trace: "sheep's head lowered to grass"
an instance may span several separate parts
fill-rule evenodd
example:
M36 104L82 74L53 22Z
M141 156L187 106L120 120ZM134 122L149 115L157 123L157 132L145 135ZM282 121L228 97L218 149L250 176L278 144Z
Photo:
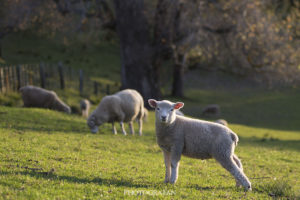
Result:
M88 118L87 123L87 124L90 129L92 133L97 133L99 128L98 127L107 122L107 119L104 119L105 115L104 116L100 116L96 118L95 115L92 115Z
M169 124L170 124L175 121L176 117L176 110L177 110L181 109L184 105L185 104L181 102L177 102L175 103L165 100L161 101L157 101L153 99L149 99L148 101L149 105L153 108L155 108L156 118L157 121L162 123Z

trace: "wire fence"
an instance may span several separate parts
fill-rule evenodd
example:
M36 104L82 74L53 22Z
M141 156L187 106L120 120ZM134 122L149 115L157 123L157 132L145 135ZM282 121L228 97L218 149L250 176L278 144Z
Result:
M41 87L47 89L63 89L61 90L69 89L73 89L78 90L81 96L93 94L97 95L97 94L101 93L110 94L115 92L119 90L119 86L118 83L110 84L104 84L98 81L93 80L87 75L85 73L83 69L75 69L69 66L65 66L60 62L57 64L47 64L43 63L37 64L4 65L0 65L0 93L4 94L10 92L14 91L18 91L22 87L28 85L32 85Z

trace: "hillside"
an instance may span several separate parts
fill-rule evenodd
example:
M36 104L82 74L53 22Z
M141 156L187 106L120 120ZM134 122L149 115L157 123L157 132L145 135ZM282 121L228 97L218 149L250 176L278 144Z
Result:
M165 198L170 199L177 198L225 198L247 198L262 199L274 195L280 197L299 195L300 184L298 177L300 170L300 136L299 131L282 131L265 128L259 128L235 124L230 124L231 128L238 133L241 140L236 150L237 155L242 159L245 171L253 185L253 192L244 193L241 189L236 189L234 179L217 163L213 160L204 161L187 158L183 158L181 162L179 181L175 186L163 184L164 168L162 153L156 143L154 129L154 117L152 111L148 122L144 127L144 133L143 137L120 134L120 128L118 135L113 135L109 124L103 126L98 134L90 134L84 119L73 115L68 115L49 110L0 107L0 144L1 148L0 157L0 196L4 199L44 199L49 198L72 199L109 199L113 198L122 199L135 199L138 191L144 191L152 192L151 195L145 193L141 198ZM153 195L153 191L160 192L164 191L171 195ZM132 192L124 195L124 191Z

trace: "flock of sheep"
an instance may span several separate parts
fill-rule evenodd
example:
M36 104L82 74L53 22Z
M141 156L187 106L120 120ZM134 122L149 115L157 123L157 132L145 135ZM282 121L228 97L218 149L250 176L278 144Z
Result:
M223 120L212 122L190 118L185 116L179 111L185 104L181 102L174 103L166 100L160 101L148 99L149 106L155 109L156 122L155 120L157 143L163 152L166 170L165 177L165 182L174 184L177 180L178 176L179 162L182 155L199 159L207 159L214 158L227 170L232 174L236 181L236 187L243 186L246 191L251 190L251 183L243 171L242 163L234 153L235 148L238 142L238 137L232 130L227 127L227 122ZM117 131L114 123L119 121L123 135L127 134L124 128L124 122L129 124L131 134L134 134L133 122L137 120L139 127L139 135L142 135L142 130L143 120L146 120L148 112L144 105L144 100L140 94L136 91L131 89L126 89L111 95L105 96L101 101L97 108L88 116L90 105L89 100L81 100L80 105L83 116L87 118L87 124L93 134L98 132L98 127L105 123L112 123L112 132L117 135ZM32 86L24 86L20 90L25 107L37 107L46 108L71 113L70 107L60 100L55 92ZM218 109L214 106L208 109L211 111Z

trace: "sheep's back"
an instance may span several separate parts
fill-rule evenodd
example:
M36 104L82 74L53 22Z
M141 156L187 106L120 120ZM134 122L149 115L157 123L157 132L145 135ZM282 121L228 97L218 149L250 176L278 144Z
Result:
M48 108L50 107L53 100L55 98L52 92L39 88L32 86L25 86L20 89L22 96L22 97L24 104L25 107L35 107Z
M144 106L143 103L143 99L139 93L134 90L128 89L117 93L116 94L121 100L121 108L122 110L125 114L125 118L124 122L127 122L135 120L142 111L141 108L142 110ZM142 113L141 116L143 115Z
M177 117L178 123L178 129L183 133L184 141L184 150L183 154L187 156L196 158L205 159L210 158L214 155L215 150L221 146L226 146L229 148L234 143L231 138L229 129L221 125L202 120L193 119L181 116Z

